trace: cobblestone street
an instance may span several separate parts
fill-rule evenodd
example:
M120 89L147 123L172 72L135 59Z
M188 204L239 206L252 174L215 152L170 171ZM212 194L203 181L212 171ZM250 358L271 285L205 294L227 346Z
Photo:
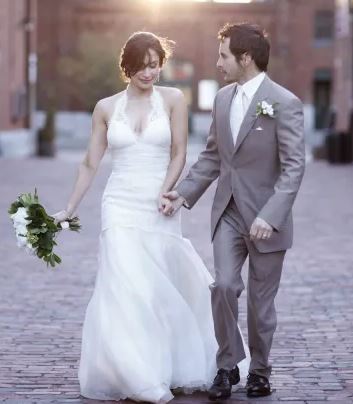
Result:
M63 154L55 159L0 160L0 350L0 403L98 403L98 401L84 399L80 396L77 375L82 323L86 307L92 292L97 266L96 261L100 220L100 199L109 171L109 163L103 162L97 178L78 212L83 226L82 234L66 233L60 236L57 251L64 261L56 270L49 269L37 259L27 255L16 247L15 235L7 215L8 206L20 193L33 191L37 187L41 201L50 213L62 209L73 184L79 159L77 154ZM275 391L270 397L250 400L245 396L244 381L235 390L229 403L247 402L256 404L277 402L315 404L326 401L343 404L353 403L353 166L330 166L321 161L308 164L302 187L295 206L295 245L287 254L280 290L277 297L278 325L271 354L273 365L272 385ZM186 237L190 239L212 272L212 252L209 236L209 214L214 188L213 186L191 212L183 211L183 228ZM207 395L199 393L192 396L176 396L174 403L207 403ZM246 337L245 292L241 297L241 327ZM195 159L197 150L195 146L190 153L190 160ZM246 280L247 264L242 271Z

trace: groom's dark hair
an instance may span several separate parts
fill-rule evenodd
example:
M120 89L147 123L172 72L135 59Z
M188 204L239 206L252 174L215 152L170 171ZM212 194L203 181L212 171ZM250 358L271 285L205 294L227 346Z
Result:
M221 29L218 33L218 39L222 41L226 38L230 38L230 50L238 62L240 61L241 57L244 53L248 53L252 58L260 71L267 71L268 61L269 63L270 45L266 32L258 25L247 23L237 23L233 24L227 23Z

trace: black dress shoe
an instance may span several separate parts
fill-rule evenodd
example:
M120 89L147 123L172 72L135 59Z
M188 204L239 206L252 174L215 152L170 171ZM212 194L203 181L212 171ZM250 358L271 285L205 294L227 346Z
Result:
M229 379L232 386L233 384L233 386L239 383L240 381L240 375L238 366L237 366L229 372Z
M249 373L247 380L246 388L247 390L247 396L252 397L258 397L267 396L271 394L272 393L271 388L271 386L268 379L265 377L257 375L258 374Z
M209 394L209 399L213 401L215 400L222 399L226 399L230 397L231 393L232 385L230 381L230 371L229 371L225 369L219 369L212 385L208 392Z

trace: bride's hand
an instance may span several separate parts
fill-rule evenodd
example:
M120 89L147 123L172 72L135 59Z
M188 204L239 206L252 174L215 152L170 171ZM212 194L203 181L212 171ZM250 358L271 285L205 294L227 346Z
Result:
M164 192L163 197L167 199L167 205L166 203L163 210L163 214L167 216L171 216L175 214L181 207L185 203L185 199L181 196L179 194L177 191L171 191L166 193L165 194Z
M158 211L161 212L162 212L169 201L168 199L164 197L162 193L160 195L159 193L158 202Z
M69 213L68 214L67 210L62 210L52 215L53 218L54 216L54 223L57 224L66 220L71 217L70 216Z

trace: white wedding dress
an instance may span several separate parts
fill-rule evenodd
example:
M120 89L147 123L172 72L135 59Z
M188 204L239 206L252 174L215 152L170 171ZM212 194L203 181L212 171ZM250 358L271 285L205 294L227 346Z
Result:
M217 346L214 333L209 285L214 281L189 241L181 236L180 212L172 217L166 217L158 212L157 198L170 160L171 132L169 119L158 89L154 88L151 97L151 111L146 129L139 135L132 131L125 111L128 97L125 91L117 100L114 113L109 124L107 136L112 159L112 171L102 198L102 229L100 237L99 266L93 294L87 308L83 329L79 379L82 396L104 400L119 400L127 398L155 403L164 403L174 398L171 389L180 388L187 393L209 387L217 371L215 361ZM240 365L241 375L247 374L248 356Z

